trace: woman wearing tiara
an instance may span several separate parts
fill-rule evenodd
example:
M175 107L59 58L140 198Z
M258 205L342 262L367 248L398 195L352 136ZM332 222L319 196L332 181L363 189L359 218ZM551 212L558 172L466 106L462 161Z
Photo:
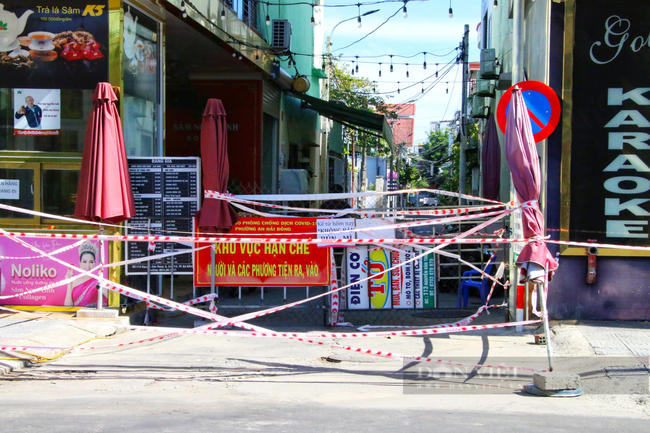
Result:
M68 283L64 306L93 306L97 304L97 280L88 274ZM84 271L88 271L96 267L96 259L98 252L95 245L89 241L85 241L79 248L79 267ZM66 274L66 278L71 278L74 274L72 269L69 269ZM103 305L106 305L108 301L105 295L103 297ZM73 282L75 285L73 288Z

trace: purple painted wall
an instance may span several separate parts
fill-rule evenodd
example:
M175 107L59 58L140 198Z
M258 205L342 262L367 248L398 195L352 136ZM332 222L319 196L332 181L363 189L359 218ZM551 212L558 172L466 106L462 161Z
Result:
M587 257L570 257L562 256L560 262L560 266L554 279L549 285L549 313L551 319L586 319L609 320L650 320L650 258L641 258L597 257L597 281L593 284L586 283L587 267Z

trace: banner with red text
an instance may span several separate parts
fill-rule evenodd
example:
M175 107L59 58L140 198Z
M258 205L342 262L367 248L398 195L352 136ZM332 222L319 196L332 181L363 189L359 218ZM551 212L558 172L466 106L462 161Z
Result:
M319 248L316 244L280 243L272 242L231 244L223 243L215 245L215 285L220 286L314 286L329 285L329 248ZM254 218L241 218L229 234L247 234L282 233L292 238L315 238L317 218ZM194 286L211 286L211 257L210 248L194 252ZM203 246L208 244L197 244Z

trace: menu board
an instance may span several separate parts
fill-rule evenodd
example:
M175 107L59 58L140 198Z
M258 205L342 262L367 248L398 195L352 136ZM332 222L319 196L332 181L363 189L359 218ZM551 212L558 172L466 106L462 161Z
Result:
M193 232L192 219L200 206L200 158L167 158L129 157L128 163L137 216L130 219L127 225L128 234L137 235L148 234L191 236ZM131 260L153 255L175 252L191 248L191 246L177 243L156 243L155 251L148 252L148 242L127 242L127 259ZM192 255L188 250L188 254L173 255L173 274L193 274ZM172 256L148 262L151 274L170 274L172 270ZM127 265L127 275L147 274L147 261Z

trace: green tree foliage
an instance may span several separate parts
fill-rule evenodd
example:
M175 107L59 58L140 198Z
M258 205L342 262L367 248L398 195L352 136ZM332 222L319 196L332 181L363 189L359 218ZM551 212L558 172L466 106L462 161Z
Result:
M404 161L400 167L399 174L399 183L402 188L411 189L424 188L428 187L429 183L422 176L417 164L405 161Z
M440 189L452 192L458 192L459 186L460 142L460 137L448 128L437 131L432 131L420 157L425 161L420 166L421 172L430 184L435 184ZM478 151L478 123L470 121L467 126L468 132L468 143L466 151L466 185L471 185L471 177L472 169L479 166ZM440 205L449 205L458 204L458 200L453 197L444 197L440 196ZM450 154L448 138L450 133L455 135ZM432 176L430 169L432 163L435 168Z
M353 76L348 72L352 69L345 63L334 61L330 66L330 74L329 97L330 101L342 101L349 107L381 114L393 118L397 117L386 103L383 97L375 94L375 90L377 83L365 78ZM378 137L373 133L366 133L350 128L345 128L344 141L349 144L355 139L358 151L366 150L370 155L385 156L389 154L390 150L386 142Z

